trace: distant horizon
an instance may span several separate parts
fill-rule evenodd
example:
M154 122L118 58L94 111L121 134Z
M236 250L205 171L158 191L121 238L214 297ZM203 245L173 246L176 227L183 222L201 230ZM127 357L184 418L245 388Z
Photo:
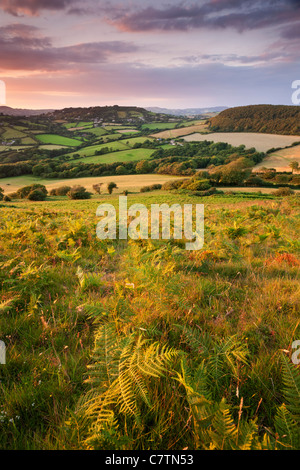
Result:
M94 107L109 107L113 106L126 107L134 107L146 109L149 108L155 108L175 110L202 109L211 109L221 107L226 109L239 107L250 106L270 105L271 106L295 106L294 104L274 103L251 103L243 105L229 106L214 105L212 106L183 106L179 108L177 107L168 107L156 105L147 106L143 106L132 104L128 105L123 104L121 105L116 103L114 104L98 104L82 106L78 106L72 105L64 106L60 108L55 107L53 108L43 107L39 108L35 108L27 106L26 107L10 106L7 104L0 104L0 109L4 107L16 110L23 110L36 111L45 110L56 111L60 111L64 109L76 108L80 108L84 109Z

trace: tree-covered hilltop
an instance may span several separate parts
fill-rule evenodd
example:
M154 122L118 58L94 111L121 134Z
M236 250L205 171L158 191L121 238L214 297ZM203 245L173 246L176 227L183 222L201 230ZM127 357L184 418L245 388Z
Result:
M245 106L230 108L223 111L219 114L208 121L211 131L237 132L256 132L276 134L296 135L300 135L300 106L274 105L250 105Z
M121 106L116 105L112 106L102 106L86 107L82 108L78 107L65 108L60 110L56 110L48 114L52 119L59 120L94 120L96 119L106 121L112 121L118 123L130 122L133 123L166 120L166 115L153 113L143 108L132 106Z

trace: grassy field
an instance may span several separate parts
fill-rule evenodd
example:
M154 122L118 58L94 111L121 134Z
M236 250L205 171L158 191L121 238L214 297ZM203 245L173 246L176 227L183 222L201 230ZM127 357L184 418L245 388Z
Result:
M149 208L152 203L203 203L205 207L205 245L200 251L187 251L182 240L100 240L96 235L96 209L101 202L109 202L118 208L118 197L106 195L83 201L71 201L66 198L53 198L43 202L17 201L1 204L0 234L2 241L0 253L0 339L6 343L6 366L0 366L0 449L40 449L183 450L271 449L296 448L299 444L299 368L291 363L292 342L300 336L299 319L300 296L299 287L299 202L297 197L280 198L272 196L216 195L205 198L160 192L129 195L128 204L143 203Z
M118 133L125 134L135 134L140 132L138 130L129 128L130 129L121 129L117 130Z
M300 165L300 145L297 145L290 148L279 150L275 152L271 153L259 164L254 167L253 170L258 170L263 167L268 168L274 168L278 171L291 171L291 167L288 165L293 161L297 161Z
M13 127L7 127L9 128L4 127L4 131L1 135L1 139L5 140L9 140L14 139L26 137L27 135L23 132Z
M156 122L152 123L146 123L142 125L142 129L156 130L157 129L173 129L177 124L177 122L164 122L166 123L159 122Z
M269 134L255 133L247 133L241 132L237 133L223 133L218 132L214 133L209 133L205 135L201 134L192 134L183 138L187 142L207 140L217 142L225 142L236 147L240 145L245 145L246 148L250 148L254 147L257 151L265 152L272 148L285 147L291 145L295 142L299 142L300 140L299 136Z
M208 128L207 129L207 125L202 122L191 126L187 126L183 128L173 129L160 132L153 134L152 133L152 137L169 139L170 138L174 138L181 137L199 132L201 132L206 133Z
M114 192L121 193L126 189L132 192L139 192L141 187L154 184L163 184L170 180L181 179L181 177L177 177L166 175L145 174L147 175L122 175L99 177L89 177L69 179L62 179L58 180L52 179L45 179L29 175L0 179L0 187L4 189L4 193L6 194L17 191L19 188L36 183L45 185L49 192L53 188L60 187L66 185L70 186L77 185L82 185L91 191L94 184L99 183L103 183L103 191L106 192L106 186L110 181L114 181L118 187Z
M131 150L133 145L136 143L141 143L148 139L145 137L129 137L126 139L118 140L101 144L98 144L85 147L72 152L68 152L66 155L70 155L78 154L81 156L85 156L87 157L94 156L96 151L99 151L106 148L110 151L116 151Z
M47 144L51 144L67 146L75 147L81 144L83 142L81 140L66 137L54 134L40 134L35 137L42 143Z
M145 149L141 148L139 149L135 149L127 148L127 150L122 150L115 152L108 153L103 155L86 157L82 157L76 161L81 161L85 163L105 163L124 162L133 161L146 160L150 158L154 151L153 149Z
M85 130L85 133L91 133L96 136L102 136L108 133L109 132L105 129L101 127L96 127L94 128L89 128Z

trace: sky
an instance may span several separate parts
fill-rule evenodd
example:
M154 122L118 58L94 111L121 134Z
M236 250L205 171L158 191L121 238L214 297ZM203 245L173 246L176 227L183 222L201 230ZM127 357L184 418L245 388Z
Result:
M175 0L171 1L157 0L0 0L0 79L6 85L6 105L17 108L48 109L113 105L177 108L186 108L259 104L292 104L292 82L300 79L300 0Z

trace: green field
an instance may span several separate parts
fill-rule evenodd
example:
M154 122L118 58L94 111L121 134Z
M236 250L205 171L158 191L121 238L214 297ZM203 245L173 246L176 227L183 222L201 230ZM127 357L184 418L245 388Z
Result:
M159 122L156 122L152 123L147 123L142 125L142 129L156 130L156 129L160 130L169 129L173 129L177 124L177 122L167 122L163 123Z
M15 139L19 138L26 137L26 134L17 129L13 128L14 127L10 127L8 128L4 128L4 131L1 135L1 139L6 140Z
M84 157L78 159L75 161L81 161L85 163L106 163L123 162L143 160L150 158L154 151L153 149L144 149L142 148L138 149L134 149L128 148L126 150L122 150L115 152L108 153L103 155Z
M81 140L75 139L62 136L54 134L40 134L35 137L42 143L47 144L51 144L67 146L75 147L83 143L82 142Z
M75 154L80 154L78 155L85 157L94 156L96 151L99 151L106 148L110 151L118 150L122 151L127 149L130 150L132 146L136 143L141 143L148 139L147 137L134 137L132 138L128 138L111 142L107 142L107 143L88 146L83 148L76 151L70 152L66 154L71 156Z
M161 451L299 449L299 367L291 362L292 342L300 336L299 319L299 202L296 196L283 198L254 195L217 195L201 198L190 195L154 191L147 194L133 194L128 197L128 204L141 203L150 209L150 204L203 203L205 210L205 238L203 248L198 251L186 251L184 240L100 240L96 235L97 218L96 210L100 203L110 203L118 209L118 198L114 195L94 196L92 200L71 201L67 198L52 197L44 202L16 201L1 204L0 233L2 241L0 257L0 339L6 343L6 366L1 366L0 449L72 450L89 449L125 451L149 449L157 455Z
M87 133L91 133L95 135L96 136L101 136L107 134L107 132L104 128L100 127L95 127L84 130L83 132Z

